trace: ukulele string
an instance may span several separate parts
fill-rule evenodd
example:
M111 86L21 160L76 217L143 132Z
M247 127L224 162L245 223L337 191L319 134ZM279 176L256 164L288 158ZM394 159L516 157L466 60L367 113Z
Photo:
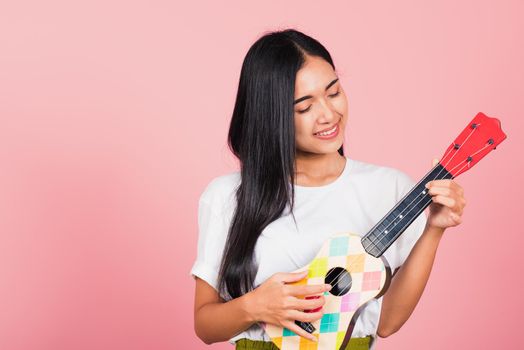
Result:
M454 149L455 148L451 147L442 158L442 159L446 159L446 158ZM436 165L435 166L436 168Z
M490 146L492 145L490 143L486 143L485 146L469 156L470 157L472 158L473 157L477 154L481 152ZM461 174L463 169L467 166L469 169L470 165L470 162L467 162L462 168L458 170L455 176L455 177Z
M422 195L423 198L416 203L418 204L426 196L426 190L419 194L406 206L391 223L387 225L383 232L376 237L376 238L371 240L371 242L364 248L367 249L371 244L375 245L376 241L380 243L386 237L389 226L391 226L396 219L401 215L409 208L408 215L413 209L409 206ZM446 153L449 154L453 149L457 150L456 151L439 172L435 176L432 181L438 178L439 175L444 171L446 167L458 153L458 149L450 148L452 149ZM462 144L463 147L466 144L468 140L481 124L479 123L472 130L466 138ZM459 164L449 171L450 173L461 163L457 163ZM437 164L433 169L439 165ZM477 153L481 151L480 149ZM419 185L417 184L415 188Z
M471 162L466 162L457 172L457 177L465 167L468 167L469 169L470 163Z

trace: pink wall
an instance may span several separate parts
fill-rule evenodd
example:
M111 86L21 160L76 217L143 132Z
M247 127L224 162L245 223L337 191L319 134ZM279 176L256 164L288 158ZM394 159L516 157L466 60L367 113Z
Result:
M465 189L468 201L463 224L448 231L442 241L429 284L412 317L398 333L380 342L379 349L462 349L511 348L519 337L524 288L520 272L524 240L519 222L522 196L523 104L524 61L522 16L524 8L522 1L401 1L266 2L257 6L248 2L92 1L4 1L0 8L0 350L74 349L207 349L194 334L192 309L194 284L188 273L196 253L198 196L211 178L237 169L225 142L243 56L262 32L292 25L320 40L331 51L350 101L346 149L350 157L402 169L415 178L420 178L469 120L479 111L500 118L508 138L498 149L457 180ZM229 349L229 344L217 344L210 348Z

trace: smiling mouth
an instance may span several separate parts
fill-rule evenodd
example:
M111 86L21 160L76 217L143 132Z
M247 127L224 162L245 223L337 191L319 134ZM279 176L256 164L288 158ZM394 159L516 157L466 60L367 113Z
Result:
M331 135L336 132L338 131L339 125L339 121L338 123L334 125L331 129L325 131L314 133L315 136L327 136Z

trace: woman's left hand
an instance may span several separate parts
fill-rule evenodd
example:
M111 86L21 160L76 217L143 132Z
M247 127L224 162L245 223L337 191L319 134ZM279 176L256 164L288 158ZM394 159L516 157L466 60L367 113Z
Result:
M434 180L427 183L428 192L432 197L432 202L429 207L430 211L428 219L428 225L444 229L459 225L462 221L463 210L466 204L463 188L453 180L449 179L445 179L441 180ZM438 163L438 159L433 159L433 167Z

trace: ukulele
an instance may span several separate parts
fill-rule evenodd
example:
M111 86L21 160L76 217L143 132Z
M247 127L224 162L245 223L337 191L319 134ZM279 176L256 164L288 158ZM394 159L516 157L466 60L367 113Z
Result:
M321 319L314 322L294 321L297 325L317 338L317 343L300 336L285 328L265 323L261 324L267 334L278 348L284 350L314 349L323 350L345 349L351 337L358 316L370 300L383 296L389 287L392 276L389 264L383 254L388 248L425 209L433 201L424 185L431 180L452 179L471 168L506 138L498 119L488 117L480 111L447 149L439 162L366 234L362 236L349 232L333 235L323 245L312 262L295 272L308 271L308 276L292 285L312 285L328 283L333 287L329 292L325 292L324 314Z

